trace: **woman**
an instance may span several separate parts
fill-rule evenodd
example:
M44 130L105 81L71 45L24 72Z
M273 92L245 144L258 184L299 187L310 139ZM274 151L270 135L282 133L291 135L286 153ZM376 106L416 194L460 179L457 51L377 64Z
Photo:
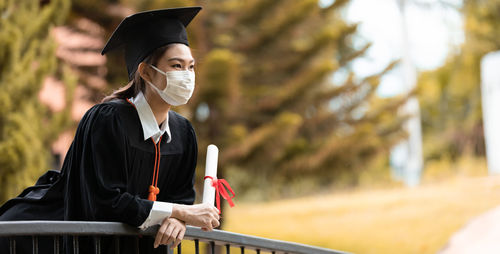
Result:
M196 135L189 121L171 110L171 106L180 106L188 101L194 89L194 61L189 47L185 28L199 11L201 7L189 7L142 12L125 18L111 36L102 53L124 46L130 83L120 89L89 110L81 120L73 142L66 156L60 175L41 177L36 186L28 188L18 197L7 202L0 210L0 220L21 220L52 219L102 221L120 221L143 229L155 225L161 225L154 240L144 237L135 248L130 241L122 241L121 253L138 247L144 253L153 253L152 247L169 244L176 247L183 238L187 224L210 230L219 225L218 210L212 205L201 204L193 205L195 192L193 188L197 153ZM80 239L80 253L88 253L92 245L92 238ZM104 240L102 244L104 251L113 251L111 241ZM71 242L66 240L66 249L72 249Z

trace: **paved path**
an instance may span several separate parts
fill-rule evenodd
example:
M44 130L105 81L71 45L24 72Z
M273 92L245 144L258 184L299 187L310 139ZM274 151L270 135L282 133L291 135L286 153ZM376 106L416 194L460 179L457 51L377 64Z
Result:
M465 226L451 237L447 245L438 253L441 254L500 254L500 206L499 206L469 221Z

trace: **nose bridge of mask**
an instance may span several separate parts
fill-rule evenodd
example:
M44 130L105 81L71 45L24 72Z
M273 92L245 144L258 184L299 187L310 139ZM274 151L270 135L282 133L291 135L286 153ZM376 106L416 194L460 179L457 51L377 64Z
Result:
M166 73L167 81L171 80L183 80L182 84L192 82L190 81L194 81L194 73L190 71L186 70L181 70L183 71L176 71L168 72Z
M176 78L182 78L195 81L194 80L194 73L191 72L187 70L179 71L164 72L155 66L154 65L150 65L151 67L166 77L167 85L166 83L165 91L169 85L169 79Z

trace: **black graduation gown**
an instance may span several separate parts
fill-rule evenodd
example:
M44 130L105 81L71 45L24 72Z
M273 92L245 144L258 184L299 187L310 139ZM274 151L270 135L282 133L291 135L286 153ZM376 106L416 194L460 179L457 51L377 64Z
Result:
M138 114L134 106L123 100L115 100L94 106L84 116L80 122L73 142L66 156L60 175L54 172L39 179L38 185L28 188L19 196L6 202L0 209L0 220L70 220L123 222L133 226L140 226L149 215L153 202L147 200L149 187L152 182L155 159L155 145L151 139L144 140L142 129ZM171 132L171 142L167 143L166 135L161 139L160 148L161 155L158 182L160 191L156 200L182 204L193 204L195 198L194 181L197 153L196 135L189 121L173 111L169 111L169 125ZM154 253L152 249L154 238L144 237L139 241L141 253ZM90 244L93 240L83 238L80 243L81 253L92 253ZM120 253L135 250L134 241L121 241ZM105 239L102 243L104 253L113 251L111 242ZM4 251L5 240L4 244L0 243L0 252ZM69 240L67 248L71 249Z

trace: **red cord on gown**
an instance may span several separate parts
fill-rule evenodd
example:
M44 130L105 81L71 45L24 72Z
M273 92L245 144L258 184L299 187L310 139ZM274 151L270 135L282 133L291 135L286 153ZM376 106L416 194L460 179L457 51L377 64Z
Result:
M155 161L153 175L152 183L149 187L149 191L148 200L155 201L156 201L156 197L159 193L160 191L158 187L157 188L157 183L158 179L160 162L161 158L160 149L161 141L163 136L161 136L157 144L151 136L151 140L152 140L155 147ZM135 107L135 105L128 99L125 100L136 108Z

